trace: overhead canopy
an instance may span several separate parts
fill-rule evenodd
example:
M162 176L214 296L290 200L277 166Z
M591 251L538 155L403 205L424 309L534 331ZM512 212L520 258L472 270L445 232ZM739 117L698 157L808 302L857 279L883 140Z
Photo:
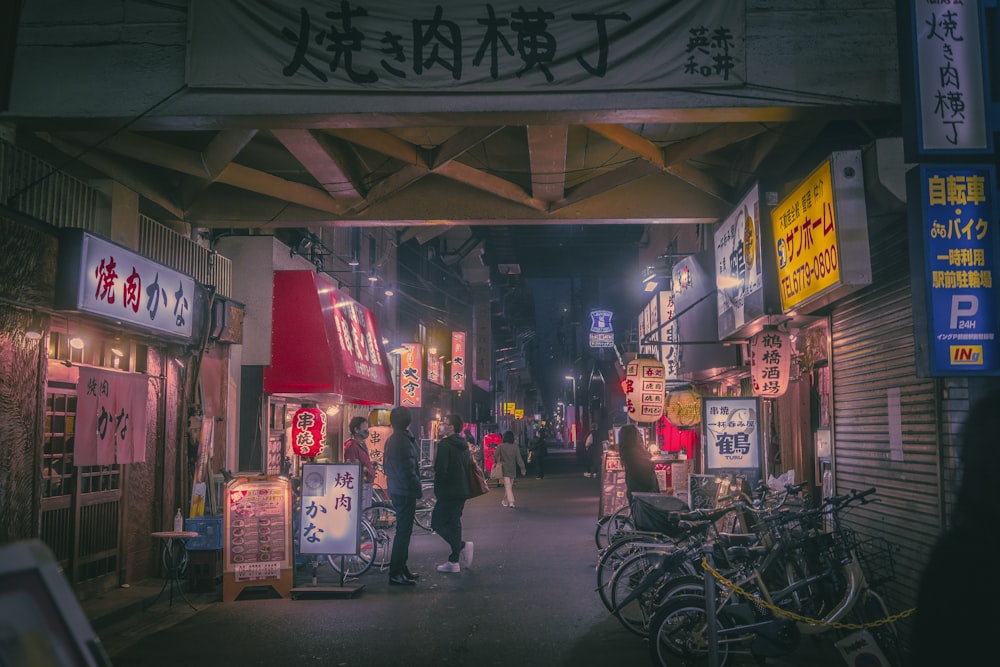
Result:
M390 375L388 362L374 316L368 309L344 294L322 276L310 270L274 271L272 298L271 365L264 369L264 393L304 395L335 394L352 403L392 405L394 399L394 390Z

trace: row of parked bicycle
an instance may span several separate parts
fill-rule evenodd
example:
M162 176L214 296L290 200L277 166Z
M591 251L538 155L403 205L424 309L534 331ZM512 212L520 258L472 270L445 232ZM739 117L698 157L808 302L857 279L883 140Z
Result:
M822 636L836 642L851 665L856 663L850 651L870 653L884 665L901 665L901 654L895 621L911 612L890 615L883 586L893 578L892 547L882 538L859 541L841 519L849 509L876 501L874 488L824 499L816 508L799 500L801 486L788 486L776 493L763 487L751 496L740 491L722 500L717 508L688 511L682 502L656 494L634 493L632 503L598 523L596 538L600 551L596 572L598 594L609 611L630 631L647 639L653 663L661 666L724 665L738 655L752 656L756 660L794 653L803 635Z

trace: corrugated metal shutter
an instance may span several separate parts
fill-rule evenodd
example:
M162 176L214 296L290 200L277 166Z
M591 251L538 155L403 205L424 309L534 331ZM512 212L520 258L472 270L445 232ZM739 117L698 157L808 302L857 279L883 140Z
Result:
M896 579L890 590L893 606L897 611L914 606L920 574L942 526L938 443L937 384L933 378L917 378L914 342L911 287L905 220L898 219L871 232L873 285L837 303L831 315L832 327L835 482L837 493L876 486L881 502L867 505L850 512L847 519L861 537L884 537L897 548L895 555ZM902 461L893 461L890 456L890 428L901 429ZM890 424L890 395L898 392L899 424Z

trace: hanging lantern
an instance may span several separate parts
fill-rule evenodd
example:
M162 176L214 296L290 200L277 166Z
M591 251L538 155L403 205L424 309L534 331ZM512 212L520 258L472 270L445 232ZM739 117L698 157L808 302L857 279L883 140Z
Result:
M753 336L749 342L749 355L753 394L765 398L778 398L786 392L790 376L793 347L789 334L775 329L764 329Z
M292 425L292 440L294 452L304 458L315 458L322 448L325 431L325 420L324 413L318 408L301 408L294 413Z
M664 411L667 419L676 429L690 429L696 427L702 420L702 403L701 396L693 389L688 387L668 392L664 402Z
M639 358L629 362L626 369L626 376L623 382L628 416L633 420L640 423L651 423L656 421L663 413L665 382L665 369L663 363L653 358Z

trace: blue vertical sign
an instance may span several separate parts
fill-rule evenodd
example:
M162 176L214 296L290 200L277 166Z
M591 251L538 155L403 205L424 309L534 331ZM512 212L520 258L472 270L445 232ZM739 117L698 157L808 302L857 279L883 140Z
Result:
M921 165L919 169L919 184L928 312L931 375L947 376L970 375L996 375L1000 369L1000 351L998 343L998 292L992 278L998 255L998 241L993 166Z

